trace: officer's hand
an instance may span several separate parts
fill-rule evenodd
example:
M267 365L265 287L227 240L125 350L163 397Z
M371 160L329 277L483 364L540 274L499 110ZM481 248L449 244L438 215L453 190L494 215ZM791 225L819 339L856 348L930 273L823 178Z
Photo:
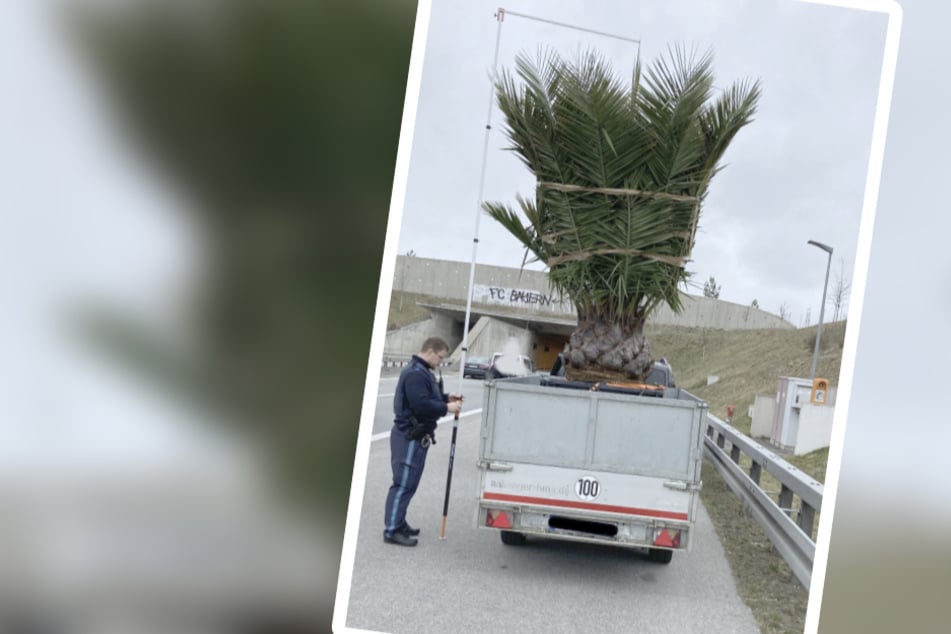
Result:
M450 394L448 398L449 403L450 402L457 401L463 401L463 397L462 395Z
M447 406L448 413L456 414L460 413L461 409L461 401L455 400L457 401L450 401Z

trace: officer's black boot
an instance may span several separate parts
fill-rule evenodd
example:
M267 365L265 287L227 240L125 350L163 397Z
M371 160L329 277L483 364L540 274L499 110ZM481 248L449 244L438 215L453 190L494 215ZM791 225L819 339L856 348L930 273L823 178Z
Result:
M417 546L418 540L398 531L391 534L393 535L388 536L384 532L384 542L404 546Z

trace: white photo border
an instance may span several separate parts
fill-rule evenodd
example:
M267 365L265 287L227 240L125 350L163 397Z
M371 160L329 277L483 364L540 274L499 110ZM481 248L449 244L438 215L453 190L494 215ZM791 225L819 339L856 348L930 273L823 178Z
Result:
M902 8L896 0L792 0L802 2L888 14L888 20L870 153L850 296L850 318L846 329L824 490L824 511L821 515L804 632L814 634L818 627L842 453L872 238L897 61L902 18ZM346 627L358 533L368 465L374 414L377 402L378 376L382 361L386 327L406 192L432 0L418 0L403 113L370 349L339 572L332 624L333 631L340 633L360 633L368 631Z

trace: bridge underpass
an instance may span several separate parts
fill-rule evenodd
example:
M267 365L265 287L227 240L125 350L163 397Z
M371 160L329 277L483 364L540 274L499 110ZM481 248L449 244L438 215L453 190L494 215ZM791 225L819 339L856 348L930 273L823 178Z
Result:
M576 319L559 315L532 313L500 307L474 307L470 314L467 357L489 357L494 353L504 350L516 343L519 353L531 357L539 370L550 369L557 355L564 347L577 324ZM422 304L427 309L452 321L458 333L450 343L453 349L447 360L450 365L457 363L462 353L462 331L464 327L466 310L465 305L456 305L451 303Z

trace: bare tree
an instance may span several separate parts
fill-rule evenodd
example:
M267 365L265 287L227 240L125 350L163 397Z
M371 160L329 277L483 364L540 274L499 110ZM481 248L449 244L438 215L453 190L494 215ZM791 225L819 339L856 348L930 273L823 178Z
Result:
M753 299L751 305L752 308L759 309L759 304L757 299Z
M779 314L780 318L786 321L789 321L791 314L790 308L786 302L783 302L779 308Z
M811 308L807 308L805 315L801 324L801 327L805 327L810 325L811 321Z
M838 321L840 316L845 317L844 307L848 300L851 286L851 281L845 276L844 263L844 259L840 257L840 266L828 300L833 305L834 311L832 321L834 322Z

